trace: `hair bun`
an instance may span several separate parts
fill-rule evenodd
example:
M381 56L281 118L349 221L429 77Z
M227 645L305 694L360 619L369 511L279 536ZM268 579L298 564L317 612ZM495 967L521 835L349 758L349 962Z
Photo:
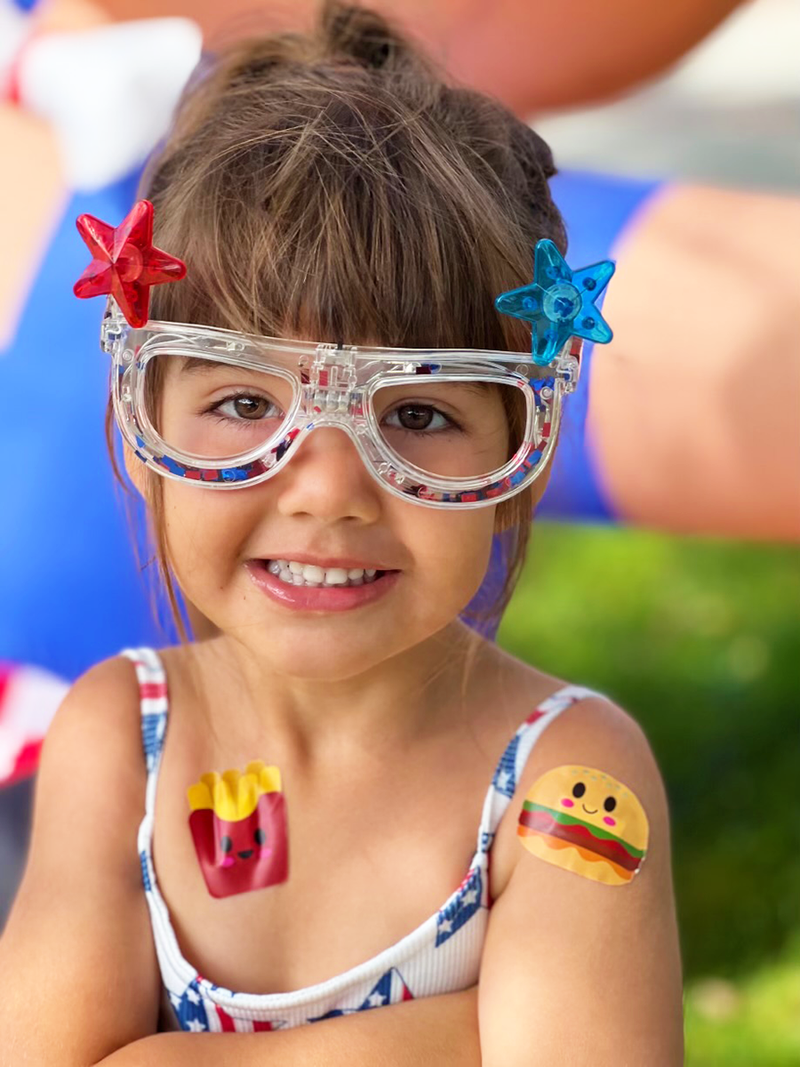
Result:
M326 0L321 12L320 25L323 48L332 57L347 57L367 69L379 70L410 64L419 66L421 57L411 50L405 38L388 20L378 13L340 0Z

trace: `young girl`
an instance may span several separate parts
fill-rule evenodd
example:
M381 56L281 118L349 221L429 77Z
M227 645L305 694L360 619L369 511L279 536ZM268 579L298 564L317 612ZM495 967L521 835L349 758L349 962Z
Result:
M564 229L546 185L554 170L547 145L503 108L481 95L447 86L411 45L370 12L327 4L313 33L257 40L231 48L199 72L144 183L145 200L116 231L95 219L80 222L94 258L77 291L110 293L102 340L113 361L113 409L123 434L126 470L149 507L159 562L174 606L177 586L202 639L160 650L128 648L79 679L56 716L43 749L28 870L0 946L0 1022L4 1064L299 1064L670 1065L682 1063L681 983L663 787L646 739L631 718L607 698L514 660L460 620L483 583L495 533L511 545L506 581L488 614L502 612L523 562L531 514L547 483L563 396L576 386L581 352L573 337L608 338L594 301L611 274L607 264L579 270L566 266Z

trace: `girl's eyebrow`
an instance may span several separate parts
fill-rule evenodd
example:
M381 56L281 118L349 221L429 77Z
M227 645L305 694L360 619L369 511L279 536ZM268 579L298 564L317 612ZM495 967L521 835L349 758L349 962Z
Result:
M181 364L179 368L179 373L190 373L200 371L200 372L207 371L218 365L216 361L195 357L181 357Z
M181 363L179 367L179 373L184 374L200 373L212 371L216 368L230 366L223 360L217 360L209 358L180 356ZM238 369L244 372L251 371L255 373L259 373L259 367L237 367ZM264 370L268 372L269 368L265 366Z
M470 391L484 393L492 388L495 383L482 381L462 381L464 382L450 383Z
M220 365L217 361L195 357L182 356L179 372L189 374L199 372L207 372ZM472 381L467 380L450 383L461 389L479 393L483 395L490 390L494 383L482 381ZM430 379L426 376L420 376L420 386ZM258 368L242 368L254 370L258 374Z

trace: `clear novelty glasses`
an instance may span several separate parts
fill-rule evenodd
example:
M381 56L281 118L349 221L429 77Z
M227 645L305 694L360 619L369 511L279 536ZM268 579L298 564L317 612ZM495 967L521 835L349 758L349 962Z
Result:
M221 490L257 485L278 473L313 429L333 426L349 434L370 474L390 493L425 506L457 508L491 506L524 490L546 467L557 438L563 396L576 390L580 371L581 341L571 336L546 367L532 362L530 353L465 350L425 350L311 343L243 334L219 328L154 321L131 327L112 297L108 300L100 344L113 358L113 404L120 431L140 460L163 476Z

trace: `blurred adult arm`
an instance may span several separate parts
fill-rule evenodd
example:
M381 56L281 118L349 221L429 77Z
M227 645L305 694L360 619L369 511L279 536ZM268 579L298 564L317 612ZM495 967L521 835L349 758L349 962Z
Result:
M615 330L613 342L593 352L587 435L604 491L620 519L636 525L678 533L790 542L800 540L800 284L800 198L697 186L671 185L656 194L644 205L613 251L618 265L602 311Z
M367 0L371 6L396 19L438 55L453 76L475 88L498 97L521 115L610 97L667 68L717 26L742 0L674 0L665 4L643 3L639 0L605 0L600 4L585 0L494 0ZM199 22L212 46L214 34L237 23L295 28L318 8L316 0L277 0L257 8L252 0L231 0L222 6L214 0L106 0L105 8L117 20L182 14Z

